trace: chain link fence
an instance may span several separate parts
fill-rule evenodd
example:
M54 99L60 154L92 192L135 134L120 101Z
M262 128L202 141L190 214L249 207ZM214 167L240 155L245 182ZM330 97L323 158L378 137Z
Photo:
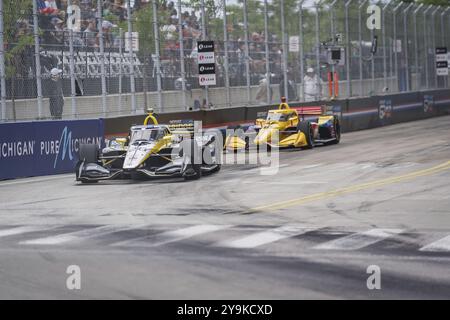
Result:
M356 97L448 87L448 76L438 76L436 69L436 47L450 47L450 8L391 0L380 1L362 0L195 0L191 1L135 0L24 0L10 1L0 0L0 59L1 121L11 121L45 119L108 117L142 113L151 106L158 113L274 103L284 96L290 101L313 101L343 97ZM199 85L196 47L199 40L215 40L217 85L206 88ZM343 64L329 64L328 52L331 48L343 48ZM330 86L330 79L339 84Z

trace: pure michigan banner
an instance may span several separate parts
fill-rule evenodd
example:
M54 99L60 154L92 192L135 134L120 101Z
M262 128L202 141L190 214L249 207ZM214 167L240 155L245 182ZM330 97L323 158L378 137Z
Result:
M78 153L80 144L96 144L101 148L104 144L104 124L102 119L94 120L49 121L18 123L10 123L0 124L0 179L7 179L21 177L47 175L72 172L78 159Z

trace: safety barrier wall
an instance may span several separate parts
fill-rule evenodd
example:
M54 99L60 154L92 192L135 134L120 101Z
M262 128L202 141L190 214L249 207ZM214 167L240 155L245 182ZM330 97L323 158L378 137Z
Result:
M450 109L450 90L436 90L420 92L375 96L366 98L348 99L307 103L297 103L291 104L292 107L318 105L330 105L334 111L341 119L343 132L368 129L390 124L427 118L447 114ZM170 120L177 119L190 119L202 121L204 127L225 127L229 125L254 122L255 119L271 109L277 108L279 105L263 105L265 106L243 107L203 111L178 112L158 114L157 118L162 123L166 123ZM132 124L141 124L145 116L130 116L105 119L105 136L122 135L127 132Z
M126 134L132 124L142 124L144 115L102 119L88 120L56 121L44 121L0 124L0 180L21 177L47 175L72 172L74 168L80 143L94 143L104 145L104 137ZM436 90L430 91L369 97L369 98L348 99L308 103L297 103L290 106L295 107L313 105L328 105L341 120L343 132L367 129L408 121L443 115L450 113L450 90ZM224 128L229 125L251 123L270 109L278 108L277 104L252 107L241 107L204 111L190 111L170 113L163 113L156 116L162 124L175 119L190 119L202 121L205 128L216 127Z
M64 121L46 121L0 124L0 180L21 177L48 175L73 172L78 156L78 152L80 143L95 143L102 147L104 143L104 123L102 119L94 120Z

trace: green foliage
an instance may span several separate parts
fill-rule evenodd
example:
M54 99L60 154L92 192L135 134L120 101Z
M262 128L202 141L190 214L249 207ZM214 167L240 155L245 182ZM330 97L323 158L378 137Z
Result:
M27 47L33 44L33 36L30 29L27 33L19 33L17 26L19 21L27 21L32 12L32 2L28 0L17 0L13 1L3 1L4 9L3 15L4 19L4 40L6 48L5 53L6 75L7 77L11 77L15 75L17 70L21 67L23 62L20 59L21 55Z

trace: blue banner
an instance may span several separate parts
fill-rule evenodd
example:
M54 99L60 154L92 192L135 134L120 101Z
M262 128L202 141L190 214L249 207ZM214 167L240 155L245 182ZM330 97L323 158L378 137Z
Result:
M57 174L72 172L78 159L79 145L96 143L102 148L104 145L104 124L102 119L94 120L52 121L47 121L20 123L10 123L0 124L0 179Z

